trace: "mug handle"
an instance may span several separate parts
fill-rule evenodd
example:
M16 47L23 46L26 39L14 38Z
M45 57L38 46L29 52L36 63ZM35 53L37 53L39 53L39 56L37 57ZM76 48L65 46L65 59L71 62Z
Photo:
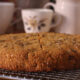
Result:
M48 8L49 10L50 6L53 7L55 13L53 17L55 22L56 23L52 22L51 27L56 27L61 24L62 20L62 16L59 14L55 12L56 5L53 3L48 3L42 8Z

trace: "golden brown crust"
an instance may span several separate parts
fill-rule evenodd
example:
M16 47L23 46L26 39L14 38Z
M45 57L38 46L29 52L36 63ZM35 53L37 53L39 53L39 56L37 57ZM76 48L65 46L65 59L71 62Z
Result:
M40 71L44 71L61 70L78 69L80 68L80 35L70 35L64 34L52 33L48 33L32 34L27 34L23 33L25 34L18 34L2 35L0 37L0 68L3 69L18 71L26 71L33 72Z

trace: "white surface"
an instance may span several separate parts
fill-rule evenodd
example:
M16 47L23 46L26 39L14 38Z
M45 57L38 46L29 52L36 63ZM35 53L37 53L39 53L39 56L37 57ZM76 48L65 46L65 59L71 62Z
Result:
M48 6L52 5L50 6L54 7L55 11L61 15L62 15L63 19L62 25L57 27L56 26L56 30L55 28L56 32L64 33L75 34L80 34L80 0L56 0L56 4L50 3L47 4Z
M5 2L4 3L0 2L0 34L5 33L5 32L9 25L12 19L14 11L14 4L13 3L9 3Z

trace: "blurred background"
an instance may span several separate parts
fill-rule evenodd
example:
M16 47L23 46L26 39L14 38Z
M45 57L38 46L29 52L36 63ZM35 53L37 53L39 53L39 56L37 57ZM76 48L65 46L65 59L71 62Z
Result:
M43 7L46 3L51 2L56 3L56 1L54 0L0 0L0 2L13 2L14 3L16 8L21 9L34 8L43 8ZM14 14L12 23L14 23L10 26L9 27L6 32L7 33L17 33L18 32L19 33L24 32L23 25L21 18L21 14L20 10L16 10L16 12ZM52 8L51 7L51 9L52 9Z

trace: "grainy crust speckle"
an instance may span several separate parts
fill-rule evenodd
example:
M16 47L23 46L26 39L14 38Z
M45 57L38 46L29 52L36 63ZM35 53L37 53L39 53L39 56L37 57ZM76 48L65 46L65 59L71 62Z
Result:
M16 71L26 71L31 72L44 71L61 70L62 70L79 69L80 67L80 35L72 35L64 34L52 33L48 33L32 34L28 34L22 33L24 34L14 34L4 35L0 35L0 68L3 69L11 70Z

